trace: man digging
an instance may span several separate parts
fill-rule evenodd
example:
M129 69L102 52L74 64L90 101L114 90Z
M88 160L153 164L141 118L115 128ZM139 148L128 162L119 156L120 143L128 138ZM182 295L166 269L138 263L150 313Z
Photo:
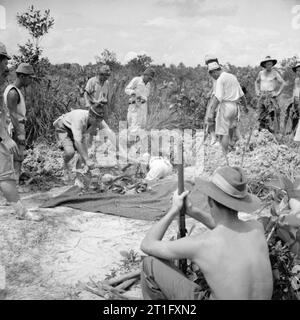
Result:
M199 267L210 289L209 299L225 299L264 300L271 299L273 290L273 278L267 243L262 225L254 220L244 222L238 218L238 211L252 213L261 207L261 201L256 197L247 193L247 186L246 179L242 170L236 167L223 167L216 170L209 181L202 180L198 187L198 191L207 195L210 208L210 214L194 207L188 197L188 190L179 196L177 192L174 193L172 206L165 216L151 228L142 242L141 247L142 251L149 255L143 261L141 277L142 290L144 299L163 300L198 300L206 298L207 293L203 288L187 278L184 274L170 262L175 259L188 259ZM178 216L185 200L187 214L204 224L210 230L199 235L186 237L173 241L163 241L163 236L173 220Z
M10 114L10 118L12 123L13 129L12 135L13 139L17 145L19 150L19 154L14 156L14 164L15 172L17 176L17 181L20 179L22 163L24 159L25 145L25 132L26 110L25 99L20 89L24 89L31 84L34 73L33 67L27 63L21 63L16 70L17 78L14 83L7 86L4 92L4 102Z
M19 149L15 141L10 136L8 130L9 119L7 118L8 111L2 99L0 99L0 189L3 193L6 200L13 208L13 212L17 219L24 219L36 221L42 220L42 217L35 212L27 210L22 203L17 188L17 176L14 167L14 157L19 157L20 155ZM9 60L11 59L7 52L4 44L0 43L0 84L3 84L9 72L7 65Z
M71 169L69 164L77 151L80 157L76 164L76 168L78 169L84 164L86 170L88 171L94 167L94 163L88 156L88 149L86 135L95 136L97 133L97 129L104 129L108 137L112 142L112 136L113 134L104 120L105 112L104 107L100 102L99 104L95 104L88 110L77 109L63 115L58 118L53 124L56 130L57 137L64 152L64 181L69 182L70 178Z

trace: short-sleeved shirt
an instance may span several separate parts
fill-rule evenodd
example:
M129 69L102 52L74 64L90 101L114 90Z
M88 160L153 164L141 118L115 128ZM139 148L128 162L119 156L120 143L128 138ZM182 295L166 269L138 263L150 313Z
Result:
M109 83L107 79L101 86L101 84L98 77L96 76L89 79L86 85L85 91L87 91L92 98L97 101L106 100L110 99L109 98ZM90 105L86 106L89 107L90 107Z
M215 95L218 100L220 103L233 102L237 102L244 94L240 85L236 77L232 74L226 72L222 72L216 82Z
M75 141L82 141L83 137L84 134L87 133L88 127L88 123L89 111L87 110L77 109L63 115L63 124L72 131L73 137Z
M136 77L132 79L125 89L125 93L128 95L135 94L142 97L147 101L150 94L150 83L149 81L146 85L145 83L142 76L138 77Z
M65 126L72 131L73 137L75 141L82 141L83 137L83 135L87 134L89 129L88 125L89 111L80 109L75 109L70 112L63 115L62 117L62 121ZM105 121L103 119L98 125L99 130L100 129L109 129L109 128Z
M285 82L284 81L278 71L274 69L272 69L270 73L267 73L266 70L261 70L258 76L260 80L260 90L263 91L275 91L278 83L278 81L283 82Z

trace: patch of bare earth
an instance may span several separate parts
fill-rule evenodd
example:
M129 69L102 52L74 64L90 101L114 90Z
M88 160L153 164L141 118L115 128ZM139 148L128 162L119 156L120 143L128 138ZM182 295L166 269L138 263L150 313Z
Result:
M142 254L139 248L146 231L150 228L153 222L123 218L99 213L90 213L63 207L51 209L38 209L45 219L41 222L19 221L10 213L9 207L0 206L0 262L6 269L6 290L1 294L7 299L101 299L101 298L85 290L84 285L92 279L96 281L103 280L117 270L117 274L122 272L122 257L120 252L132 250L138 254ZM56 188L49 192L30 195L23 195L23 200L29 208L37 208L41 201L54 196L62 192L65 188ZM166 236L170 238L177 235L177 224L175 221ZM141 297L139 284L132 289L133 297ZM188 219L186 228L190 229L193 221Z

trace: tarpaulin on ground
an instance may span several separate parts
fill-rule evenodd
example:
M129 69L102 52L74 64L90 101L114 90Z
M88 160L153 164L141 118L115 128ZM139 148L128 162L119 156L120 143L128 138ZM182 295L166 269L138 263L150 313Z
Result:
M138 194L127 194L123 195L110 192L105 193L91 194L85 193L81 195L78 187L72 187L60 195L47 201L42 207L45 208L51 208L59 206L63 206L90 212L98 212L135 219L146 220L155 220L164 215L170 206L170 198L172 194L177 188L177 182L176 177L172 176L159 181L151 183L149 190ZM207 197L195 191L196 186L186 180L185 186L186 190L192 190L190 196L193 204L208 211Z

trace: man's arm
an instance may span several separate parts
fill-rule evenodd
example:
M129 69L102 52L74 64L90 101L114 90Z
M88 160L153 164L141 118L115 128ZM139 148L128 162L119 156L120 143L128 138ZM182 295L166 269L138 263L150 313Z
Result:
M130 82L126 87L125 89L125 93L130 96L134 94L135 94L136 86L136 78L133 78Z
M214 220L211 215L211 214L193 206L189 208L187 206L187 214L191 217L205 225L206 227L210 229L214 229L216 226Z
M284 80L278 71L277 70L277 75L276 77L278 82L280 83L280 87L276 94L276 96L279 96L282 92L286 84Z
M92 83L91 79L89 79L86 85L84 93L84 97L87 109L88 108L90 108L94 102L91 96L92 92Z
M212 119L214 116L215 111L217 107L220 102L219 101L216 97L215 94L211 100L211 105L210 114L208 116L208 121Z
M152 255L156 257L169 260L172 259L188 259L193 260L199 253L199 247L201 247L203 239L203 236L187 237L182 238L178 240L172 241L162 241L163 236L174 218L178 216L181 208L183 204L184 199L190 191L186 191L179 195L177 190L173 197L173 203L171 208L165 216L158 222L154 225L146 235L141 245L141 250L147 254Z
M18 93L15 89L11 89L8 94L7 99L7 107L9 111L12 124L15 131L16 137L17 137L19 141L25 141L25 124L23 124L19 123L18 118L17 112L17 108L19 101L20 98Z
M261 73L259 73L255 81L255 91L257 96L261 95L260 94L260 88L261 76L260 78Z

